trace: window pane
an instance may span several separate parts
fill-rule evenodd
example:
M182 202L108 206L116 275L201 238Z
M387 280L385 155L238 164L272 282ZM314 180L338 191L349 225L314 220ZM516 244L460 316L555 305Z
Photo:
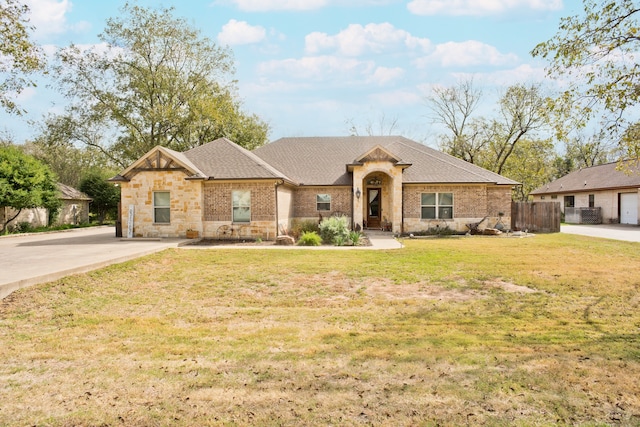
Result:
M232 203L234 207L250 207L251 203L251 194L249 190L237 190L232 192Z
M248 190L236 190L232 192L232 222L251 222L251 192Z
M157 223L170 223L170 208L155 208L154 211L154 222Z
M154 201L154 206L157 207L169 207L170 205L170 193L168 192L155 192L153 193Z
M436 212L435 207L422 207L421 210L421 218L424 219L434 219L436 218L435 213Z
M422 193L421 196L421 204L424 206L435 206L436 202L436 200L435 193Z
M317 206L317 210L320 211L328 211L332 208L330 208L331 196L328 194L319 194L316 196Z
M437 203L441 206L452 206L453 204L453 194L451 193L439 193L439 203Z
M453 210L451 207L439 207L439 218L442 219L451 219L453 218L452 214Z
M251 217L250 208L246 207L234 207L233 210L233 222L249 222L251 221Z

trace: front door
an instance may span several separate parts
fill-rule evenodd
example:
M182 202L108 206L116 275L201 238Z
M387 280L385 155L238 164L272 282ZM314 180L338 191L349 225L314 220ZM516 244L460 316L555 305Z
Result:
M381 188L369 188L367 194L367 228L381 228Z

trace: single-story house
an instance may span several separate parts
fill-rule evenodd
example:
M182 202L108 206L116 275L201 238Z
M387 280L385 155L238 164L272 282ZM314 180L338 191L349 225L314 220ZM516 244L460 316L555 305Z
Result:
M158 145L109 181L121 186L121 220L124 235L150 237L183 237L188 230L197 230L202 237L244 236L270 239L289 230L293 221L317 220L339 214L349 217L353 229L380 228L396 232L418 232L445 226L456 231L467 231L466 224L488 217L486 224L497 223L500 218L509 224L511 208L511 191L516 182L401 136L302 137L278 139L251 152L224 138L180 153Z
M55 225L67 224L71 224L75 225L89 222L89 204L92 199L84 193L72 187L61 183L57 183L61 205L58 215L54 222ZM49 225L49 213L48 209L41 207L22 209L17 217L9 223L9 227L16 227L23 223L27 223L31 227L35 228L40 227L45 227ZM5 219L14 217L17 211L10 207L0 207L0 220L3 224Z
M59 197L62 203L55 224L71 224L75 225L89 222L89 205L92 200L88 195L70 186L58 182L58 188L60 192L60 196Z
M630 163L627 168L619 168L619 163L610 163L591 167L579 169L539 188L530 193L535 201L558 201L565 216L565 221L571 223L617 223L638 225L640 216L640 169L637 164Z

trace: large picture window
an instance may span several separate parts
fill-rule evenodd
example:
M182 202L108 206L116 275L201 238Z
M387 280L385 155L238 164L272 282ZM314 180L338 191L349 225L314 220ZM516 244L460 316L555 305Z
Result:
M421 219L453 219L453 193L421 193Z
M318 211L330 211L331 209L331 196L328 194L317 194L316 198L317 210Z
M250 190L233 190L232 193L232 219L234 223L247 223L251 222L251 194Z
M157 191L153 193L154 223L166 224L170 223L170 192L166 191Z

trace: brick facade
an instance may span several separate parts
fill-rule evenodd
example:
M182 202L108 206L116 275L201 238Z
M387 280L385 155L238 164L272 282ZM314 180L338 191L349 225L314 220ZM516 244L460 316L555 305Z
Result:
M232 191L237 190L249 190L251 193L251 221L275 221L275 188L273 182L261 182L263 181L249 182L240 181L236 182L206 182L203 189L204 195L204 221L232 221Z
M352 196L351 187L303 187L295 189L293 199L293 216L300 219L307 218L312 218L317 219L320 215L327 217L337 213L341 213L351 217L352 211ZM319 194L329 194L331 197L330 211L318 211L316 197Z
M488 216L482 227L493 227L500 219L499 213L503 213L502 222L506 226L510 225L511 206L511 197L510 188L481 185L405 185L403 191L403 202L404 232L414 232L425 231L432 227L445 225L454 230L460 232L467 231L466 223L480 221L483 217ZM453 219L443 220L421 219L421 193L442 193L453 193Z

